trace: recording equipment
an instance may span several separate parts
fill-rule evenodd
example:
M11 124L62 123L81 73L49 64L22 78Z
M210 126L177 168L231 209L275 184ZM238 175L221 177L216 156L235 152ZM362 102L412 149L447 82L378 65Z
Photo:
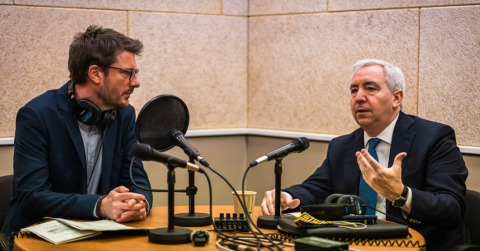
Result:
M168 136L169 131L174 129L184 135L187 131L189 123L189 114L187 106L180 98L173 95L166 94L155 97L146 103L138 115L135 129L138 142L147 144L158 151L163 152L176 146ZM198 189L195 185L195 176L194 172L189 172L188 186L185 190L189 198L189 209L188 213L179 213L175 214L175 225L180 226L188 226L192 227L199 226L206 226L212 224L211 215L203 213L195 213L195 196ZM201 164L209 164L204 161L200 161ZM191 160L192 164L195 164L192 157Z
M192 242L193 241L195 245L196 246L205 246L205 244L209 242L210 238L210 235L208 231L206 230L200 229L202 230L197 230L192 232L190 236Z
M353 195L333 194L327 197L324 204L313 205L303 206L300 209L302 213L305 212L318 219L325 220L331 220L336 219L345 215L365 215L366 211L366 206L364 200L359 196Z
M72 106L75 119L87 125L95 125L103 128L113 122L115 119L116 112L113 110L109 110L102 112L99 107L92 102L86 99L77 100L74 95L75 92L74 83L70 81L67 88L67 94L69 97L70 102Z
M131 152L132 156L141 160L145 160L149 161L151 160L167 164L170 166L175 167L187 168L188 170L201 172L202 173L205 171L196 165L189 163L188 162L169 155L155 150L147 144L142 144L134 143L131 148Z
M186 104L179 98L173 95L164 94L155 97L146 103L139 113L137 118L135 130L138 142L147 144L161 152L167 151L175 146L167 136L168 132L172 129L176 129L184 134L187 132L189 121L189 113Z
M295 246L295 250L300 251L308 251L312 250L327 251L333 250L340 251L347 251L349 250L348 245L343 242L335 241L317 237L308 237L304 238L294 239Z
M226 213L226 218L224 214L225 213L220 213L220 217L215 217L214 222L215 226L223 232L249 232L250 230L249 225L247 219L244 215L243 212L238 214L238 218L236 212L234 212L231 216L230 213Z
M206 161L194 147L187 142L182 133L176 129L171 129L168 133L167 137L170 139L171 143L177 146L178 146L184 150L185 154L191 158L195 159L200 162L203 166L207 167L210 165Z
M366 213L366 204L364 200L359 196L355 195L333 194L331 195L330 195L326 198L324 203L327 204L335 203L349 206L349 214L352 215L365 215Z
M268 161L274 160L281 159L285 157L291 153L300 153L307 149L309 146L309 140L305 137L301 137L294 139L292 142L287 145L269 153L259 158L250 164L252 167L257 165L263 162Z
M231 243L227 245L229 248L237 251L254 251L254 249L248 246L239 244L237 244Z

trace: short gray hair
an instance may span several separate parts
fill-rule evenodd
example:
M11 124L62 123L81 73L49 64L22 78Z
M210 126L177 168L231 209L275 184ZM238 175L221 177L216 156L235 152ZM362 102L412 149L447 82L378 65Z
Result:
M402 90L403 94L403 99L399 108L403 109L405 97L405 81L404 76L400 68L393 65L387 62L379 60L373 59L364 59L359 61L352 66L352 70L351 79L353 79L354 74L360 69L364 67L377 64L382 66L384 70L385 79L387 83L389 91L393 92L397 90Z

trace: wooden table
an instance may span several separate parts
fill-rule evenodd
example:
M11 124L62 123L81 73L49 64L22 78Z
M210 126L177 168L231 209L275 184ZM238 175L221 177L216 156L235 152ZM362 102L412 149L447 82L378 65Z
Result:
M215 245L216 239L216 234L211 232L212 241L204 247L195 247L193 243L177 245L163 245L150 243L147 236L110 237L105 237L99 236L88 239L66 244L55 245L36 237L25 238L16 238L14 244L14 251L25 250L62 250L69 251L98 250L102 251L140 250L186 250L190 249L199 251L204 250L218 250ZM167 214L167 207L154 207L145 221L125 223L125 225L136 227L153 227L158 228L163 227L167 227L168 223ZM406 247L364 246L358 246L350 245L350 248L363 251L370 250L419 250L419 248ZM213 215L218 217L220 212L234 212L233 206L213 206ZM425 243L423 238L420 233L412 229L408 229L412 235L412 239L397 239L400 240L406 240L419 241L422 245ZM174 208L176 213L188 212L188 206L178 206ZM209 206L196 206L196 212L200 212L209 213ZM214 228L212 225L204 227L190 227L188 228L194 230L205 229L209 230ZM278 231L274 230L261 229L265 233L272 233ZM257 207L253 216L256 220L259 207ZM285 250L294 250L294 247L286 247Z

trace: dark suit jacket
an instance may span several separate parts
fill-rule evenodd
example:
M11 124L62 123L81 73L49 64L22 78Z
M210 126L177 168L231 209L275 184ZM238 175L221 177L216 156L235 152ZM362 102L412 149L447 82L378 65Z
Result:
M98 195L91 195L85 194L87 183L86 160L84 145L78 124L73 115L72 108L67 97L67 84L58 89L48 91L32 100L19 110L16 120L16 128L14 146L14 191L5 220L1 230L8 235L12 232L28 226L40 220L45 216L75 219L96 219L93 214L96 203L100 196L108 194L114 188L122 185L128 188L133 192L145 195L149 205L152 205L152 193L138 189L131 182L129 176L129 169L132 158L130 154L130 148L132 144L137 142L135 135L135 112L132 106L117 110L116 117L106 130L102 154L102 174L100 180ZM150 188L149 180L141 162L136 159L133 170L133 177L138 185Z
M412 189L412 200L411 211L406 220L402 215L401 209L393 207L390 201L386 201L387 214L391 215L408 223L425 237L428 250L448 250L455 245L470 242L469 234L463 222L463 215L465 211L464 197L466 192L465 182L468 172L456 142L454 130L449 126L429 121L400 112L393 134L388 167L392 166L395 157L398 153L406 152L407 156L402 161L402 183ZM341 136L332 140L329 145L326 159L320 167L306 180L301 184L283 190L302 201L300 205L322 204L327 196L334 193L359 195L360 172L355 153L364 147L364 130L360 128L348 135ZM396 221L391 217L387 216L387 220ZM421 222L415 224L415 220Z

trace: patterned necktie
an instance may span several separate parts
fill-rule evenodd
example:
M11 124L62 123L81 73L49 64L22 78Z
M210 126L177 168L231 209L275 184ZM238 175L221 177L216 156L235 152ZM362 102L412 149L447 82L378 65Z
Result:
M370 187L365 181L363 177L363 175L362 174L360 178L359 193L360 197L362 197L367 205L371 207L376 208L377 194L377 192ZM378 158L377 153L375 149L381 141L381 139L377 138L371 138L369 141L368 153L378 162ZM366 215L375 215L375 210L371 209L372 208L367 208L366 211Z

